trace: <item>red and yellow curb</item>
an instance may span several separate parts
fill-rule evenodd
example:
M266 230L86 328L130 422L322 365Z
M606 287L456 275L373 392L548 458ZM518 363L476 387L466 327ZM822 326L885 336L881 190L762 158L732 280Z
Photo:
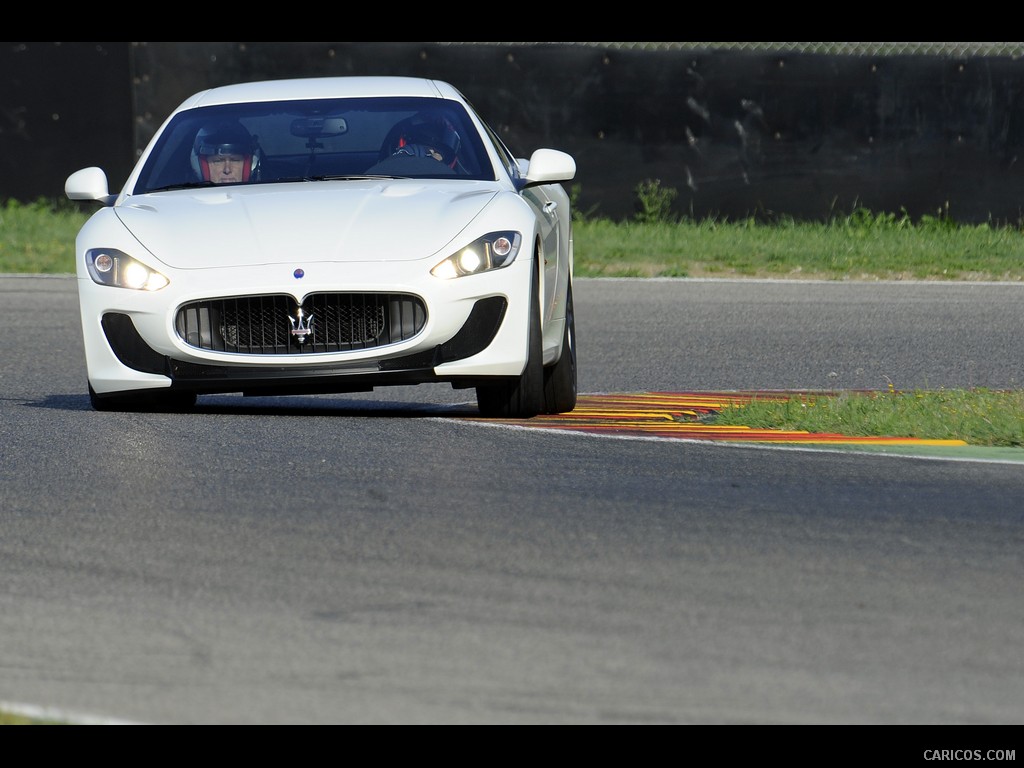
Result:
M843 444L965 446L966 442L959 440L932 440L898 437L860 437L829 433L751 428L740 426L716 426L709 417L720 410L749 402L754 398L787 400L797 392L658 392L579 395L575 409L569 413L539 416L526 420L485 419L491 423L504 423L527 427L624 436L641 436L696 440L818 444Z

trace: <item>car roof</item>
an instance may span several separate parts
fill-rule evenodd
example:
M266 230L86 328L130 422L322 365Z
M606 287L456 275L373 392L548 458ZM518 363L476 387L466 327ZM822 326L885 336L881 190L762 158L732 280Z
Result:
M434 79L397 76L353 76L349 77L324 77L271 80L242 83L220 86L196 93L180 105L177 111L201 106L262 101L293 100L347 97L408 96L461 99L461 94L448 83Z

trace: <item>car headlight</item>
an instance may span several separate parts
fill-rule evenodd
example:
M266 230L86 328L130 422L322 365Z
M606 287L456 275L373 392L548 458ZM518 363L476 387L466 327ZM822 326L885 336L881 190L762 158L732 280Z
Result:
M431 273L438 278L449 279L475 274L507 266L513 262L519 250L522 238L518 232L510 231L501 231L487 234L449 256L432 268Z
M168 285L169 281L165 276L124 253L115 249L91 249L86 252L86 266L93 281L102 285L138 290L157 291Z

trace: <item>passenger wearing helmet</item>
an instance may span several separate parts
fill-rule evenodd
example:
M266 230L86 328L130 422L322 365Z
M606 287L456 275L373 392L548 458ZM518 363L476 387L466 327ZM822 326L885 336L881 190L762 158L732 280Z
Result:
M411 155L419 157L430 157L450 167L454 166L461 141L459 135L448 121L441 118L433 118L418 115L400 130L393 153L397 155Z
M402 175L447 175L454 174L461 142L459 135L450 122L442 118L420 114L399 123L390 132L381 149L381 158L379 163L367 171L371 173Z
M247 182L258 179L260 154L256 141L239 122L226 122L203 127L197 134L193 145L192 158L192 167L199 179L217 184Z

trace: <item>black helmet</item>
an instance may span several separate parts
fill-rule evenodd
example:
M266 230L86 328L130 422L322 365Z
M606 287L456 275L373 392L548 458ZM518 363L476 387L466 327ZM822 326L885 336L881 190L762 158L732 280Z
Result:
M423 156L426 148L434 149L442 155L442 161L445 165L454 166L461 143L461 139L451 122L445 118L421 113L399 124L393 132L388 154L402 153Z
M209 168L206 161L206 157L218 155L242 155L246 161L243 170L243 181L249 181L257 178L260 158L261 154L257 143L248 131L238 122L223 122L205 126L199 130L195 138L191 155L192 166L198 178L206 181L210 180Z

